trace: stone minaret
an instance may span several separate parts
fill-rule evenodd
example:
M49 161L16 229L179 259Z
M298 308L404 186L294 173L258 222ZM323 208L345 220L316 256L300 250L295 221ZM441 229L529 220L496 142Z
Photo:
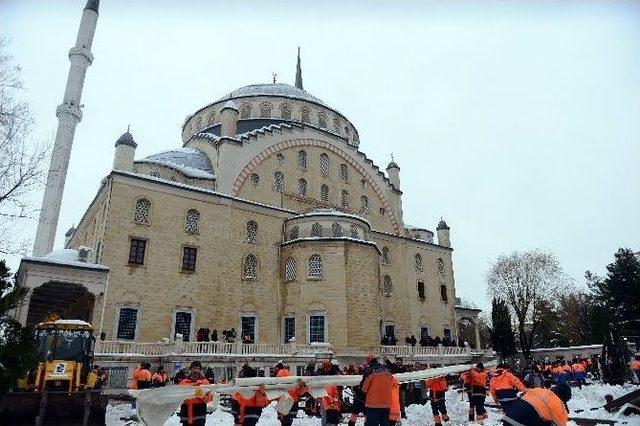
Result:
M296 74L295 87L304 90L303 87L302 73L301 66L300 51L300 47L298 47L298 54L297 59Z
M49 253L53 247L70 156L75 130L82 117L80 101L87 67L92 64L93 58L91 48L98 18L99 0L88 0L84 9L75 45L69 52L70 68L63 101L56 109L58 124L40 215L34 246L33 254L38 257Z

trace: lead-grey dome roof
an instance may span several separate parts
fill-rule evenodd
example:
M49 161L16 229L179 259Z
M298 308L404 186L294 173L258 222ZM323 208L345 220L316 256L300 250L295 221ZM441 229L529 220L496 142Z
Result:
M326 104L321 100L303 90L291 85L282 83L273 83L271 84L258 84L248 85L235 90L218 100L217 102L238 98L256 96L279 96L309 101L317 103L326 106Z
M203 152L197 149L184 147L166 151L151 155L145 158L144 160L155 162L170 163L177 165L200 170L214 174L213 173L213 169L209 157Z

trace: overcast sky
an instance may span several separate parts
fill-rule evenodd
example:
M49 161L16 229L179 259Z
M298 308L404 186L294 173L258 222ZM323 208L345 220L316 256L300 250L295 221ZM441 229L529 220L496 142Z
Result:
M534 1L351 2L133 1L103 0L93 48L94 63L88 70L83 95L84 117L76 132L58 231L57 246L62 247L64 230L77 223L111 168L115 141L129 125L138 144L137 157L181 146L180 127L186 115L245 84L269 82L274 71L280 82L294 83L296 47L301 45L304 88L350 118L359 131L362 150L384 169L392 152L400 168L405 222L434 229L441 216L450 224L457 294L487 307L484 275L490 261L503 252L536 248L553 251L577 284L584 285L583 272L588 269L602 273L619 246L640 250L640 2ZM69 66L67 52L73 45L85 1L30 1L4 0L0 2L0 33L11 40L9 49L23 69L26 96L38 120L34 137L52 140L56 128L55 107L61 102ZM21 227L21 234L33 239L36 220ZM9 259L14 269L19 259Z

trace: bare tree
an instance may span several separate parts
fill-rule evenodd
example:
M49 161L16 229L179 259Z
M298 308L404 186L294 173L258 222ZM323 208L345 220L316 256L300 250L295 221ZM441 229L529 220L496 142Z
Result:
M502 255L492 264L487 274L488 291L491 296L505 301L513 315L517 327L519 344L524 356L528 357L532 348L533 338L540 324L540 316L537 312L542 301L553 298L557 295L559 290L567 281L559 262L553 254L535 250L523 252L514 252L509 255Z
M7 41L0 38L0 253L20 253L19 242L13 235L12 228L16 221L36 218L35 209L30 198L31 192L41 187L44 179L43 167L46 162L48 151L47 144L35 143L30 137L34 121L28 104L19 97L19 92L24 88L20 77L21 68L14 64L13 57L6 53Z

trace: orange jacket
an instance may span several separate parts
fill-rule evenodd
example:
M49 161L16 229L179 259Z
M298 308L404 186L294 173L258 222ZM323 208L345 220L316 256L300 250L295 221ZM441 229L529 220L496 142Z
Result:
M133 375L132 384L132 389L139 389L138 382L151 382L152 378L152 374L149 370L145 369L138 368L134 371Z
M631 364L631 368L635 371L636 371L640 370L640 361L638 360L633 360Z
M532 406L543 420L552 422L557 426L565 426L568 420L568 416L561 399L550 390L542 388L533 388L531 389L527 389L521 398Z
M490 382L490 391L494 400L494 401L498 402L500 398L500 393L504 391L510 391L516 389L519 391L524 391L526 388L522 382L510 372L506 370L501 369L497 369L495 373Z
M396 421L400 420L401 413L399 391L399 383L397 379L392 376L392 401L390 407L389 421Z
M585 371L585 367L580 363L576 362L577 363L572 364L571 369L572 367L573 372L583 372Z
M370 371L366 375L363 380L362 386L362 390L366 395L366 400L365 405L369 408L389 408L392 402L392 385L393 376L388 368L376 363L372 366Z
M280 369L276 374L276 377L287 377L291 375L289 371L289 370L282 368L284 369Z
M472 387L486 387L487 379L487 372L483 370L479 370L474 368L470 371L469 376L469 382Z
M185 399L184 403L190 406L197 404L205 404L212 401L211 394L202 392L202 395L197 395L198 392L196 391L196 395L193 397ZM198 378L191 378L187 377L179 382L178 385L185 386L202 386L210 384L208 380L204 377Z
M325 411L331 410L335 410L340 411L340 401L339 396L340 394L337 386L328 386L325 388L327 392L327 396L322 397L322 404Z
M445 376L441 376L439 377L428 379L426 380L426 384L430 391L437 392L441 391L445 391L448 389L448 385Z
M153 382L162 383L166 383L168 379L166 373L163 373L157 372L152 375L152 380Z
M257 389L254 394L251 398L245 398L240 395L239 394L242 407L257 407L262 408L267 406L270 402L265 393L263 389Z
M137 373L142 369L140 367L136 367L134 370L130 384L130 388L133 389L137 389L137 382L136 377Z
M293 401L295 402L299 401L300 397L304 394L308 392L308 388L306 385L302 385L298 384L298 385L288 390L288 394L292 397Z

